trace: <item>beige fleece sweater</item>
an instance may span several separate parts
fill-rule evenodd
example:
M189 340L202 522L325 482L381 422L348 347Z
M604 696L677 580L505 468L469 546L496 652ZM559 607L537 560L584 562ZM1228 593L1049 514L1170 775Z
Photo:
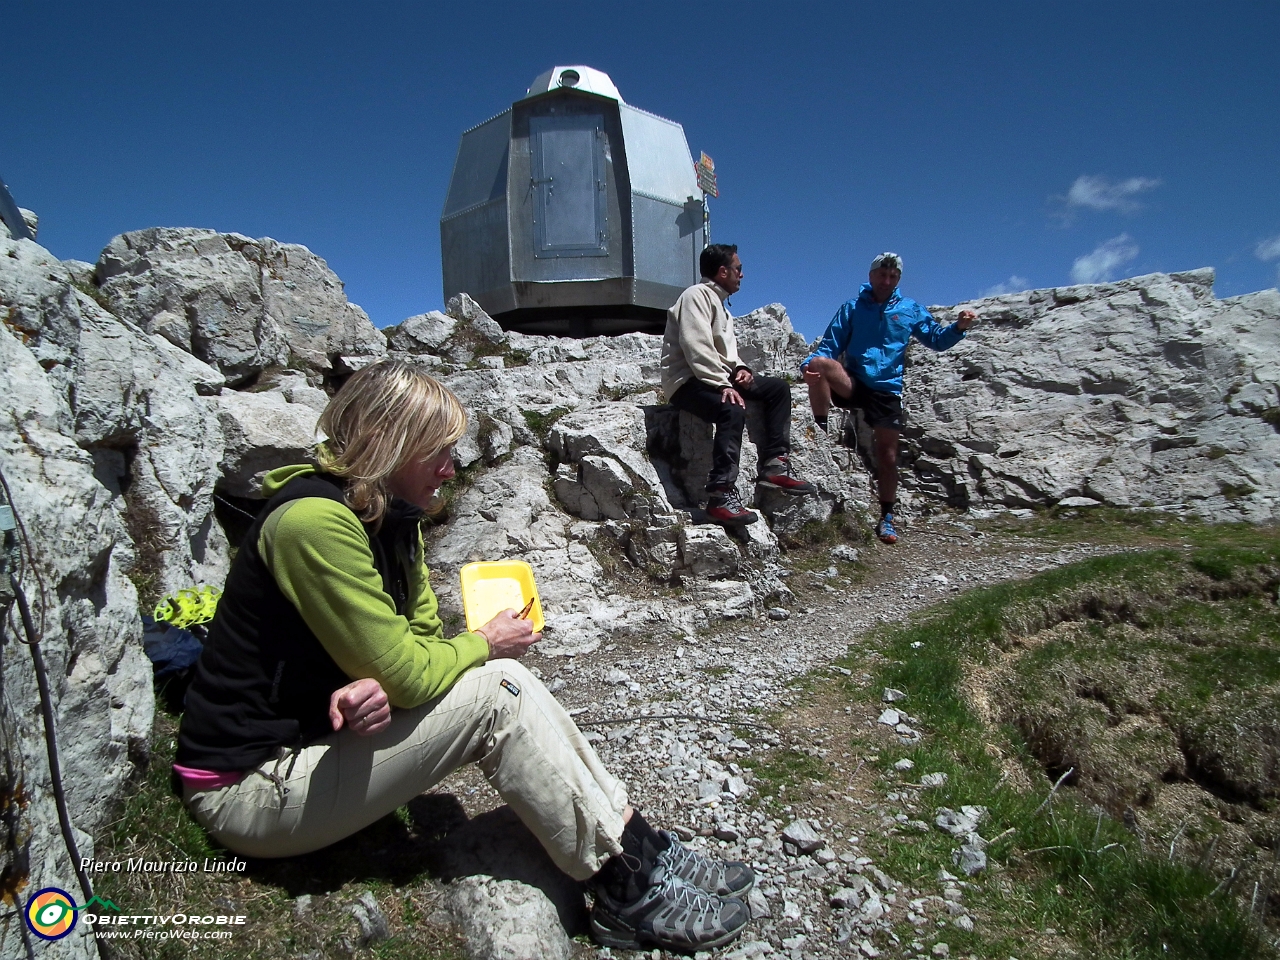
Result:
M731 377L735 369L742 365L738 357L732 317L723 303L730 294L712 280L705 279L699 283L687 288L668 311L661 356L662 386L668 399L690 379L697 379L708 386L720 389L732 386Z

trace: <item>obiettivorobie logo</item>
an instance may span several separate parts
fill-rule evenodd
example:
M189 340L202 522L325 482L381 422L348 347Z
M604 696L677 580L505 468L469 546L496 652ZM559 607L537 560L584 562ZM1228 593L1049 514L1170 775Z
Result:
M245 925L248 919L246 915L203 914L186 912L125 914L112 900L94 896L81 908L66 890L47 886L35 892L28 901L23 915L27 926L39 938L49 941L59 940L71 933L79 921L98 939L213 940L231 939L235 927Z
M96 906L99 911L110 910L119 912L119 908L111 901L95 896L82 908L78 907L74 899L63 889L52 887L46 887L34 893L28 901L25 912L25 920L30 930L38 937L52 941L65 937L74 929L80 912L91 911Z

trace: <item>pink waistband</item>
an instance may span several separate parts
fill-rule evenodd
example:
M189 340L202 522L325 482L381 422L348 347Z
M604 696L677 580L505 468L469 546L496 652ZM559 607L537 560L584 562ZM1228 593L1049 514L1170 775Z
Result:
M235 783L244 777L244 771L214 771L187 767L174 763L173 768L178 775L185 787L195 791L220 789Z

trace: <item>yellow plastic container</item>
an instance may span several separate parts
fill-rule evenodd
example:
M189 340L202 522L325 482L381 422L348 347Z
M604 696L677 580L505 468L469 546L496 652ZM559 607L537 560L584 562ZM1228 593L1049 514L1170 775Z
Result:
M533 606L527 616L535 632L541 632L545 624L542 608L531 566L523 561L505 560L474 562L464 565L460 572L462 597L468 631L472 631L488 622L502 610L511 609L517 614L532 600Z

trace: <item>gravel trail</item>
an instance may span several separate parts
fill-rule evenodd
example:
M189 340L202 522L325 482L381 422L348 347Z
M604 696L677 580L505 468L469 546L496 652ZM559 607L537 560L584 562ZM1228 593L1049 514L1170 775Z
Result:
M902 770L895 779L881 780L863 766L878 755L871 749L856 757L848 745L855 726L875 743L909 743L928 733L913 727L907 698L897 729L883 723L881 709L860 703L817 716L790 682L847 654L850 643L882 623L901 623L911 614L970 588L1018 578L1107 551L1085 544L1060 545L980 530L948 516L912 522L894 547L876 543L861 548L857 575L844 576L838 563L790 571L785 580L797 595L788 608L774 608L756 620L730 620L671 649L671 641L613 643L580 658L531 656L528 660L592 739L606 765L628 783L632 798L653 824L677 831L689 844L723 858L743 860L755 867L759 880L750 898L754 920L737 942L703 957L949 957L948 932L980 923L963 904L969 883L991 882L990 872L942 874L928 888L907 886L881 871L863 849L862 839L876 833L936 829L934 806L921 797L921 771ZM761 751L782 747L829 762L836 776L790 784L772 809L756 804L752 773L741 761ZM437 788L457 793L472 813L502 803L475 771L460 771ZM894 936L894 927L906 920L915 937ZM871 679L855 667L851 675L856 684ZM780 713L784 719L775 727L762 718ZM868 667L877 654L864 648Z

